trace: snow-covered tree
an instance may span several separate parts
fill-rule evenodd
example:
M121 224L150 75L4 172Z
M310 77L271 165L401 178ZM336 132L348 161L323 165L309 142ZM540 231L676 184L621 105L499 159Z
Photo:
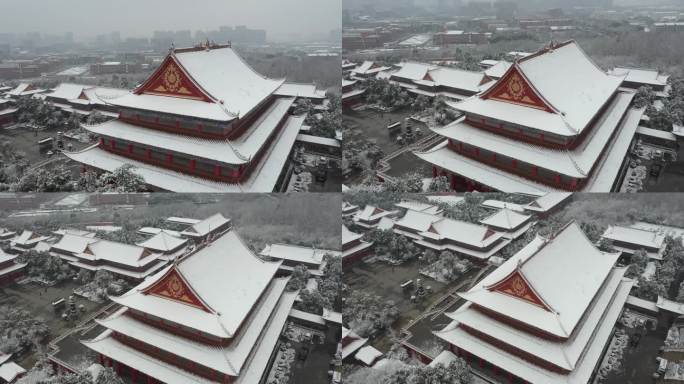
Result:
M292 291L296 290L300 290L306 287L309 277L309 272L305 265L297 265L293 270L289 281L287 285L287 289Z
M359 291L353 291L346 297L343 309L343 320L350 328L363 337L382 331L388 327L397 319L399 312L393 301L384 298L373 294Z
M110 173L105 173L101 175L98 181L98 191L103 192L141 192L145 190L145 181L141 176L133 171L136 168L130 164L124 164Z
M42 318L36 318L26 309L18 305L2 305L0 308L0 352L11 354L32 346L43 341L49 334L49 329Z
M428 187L428 192L449 192L451 189L448 177L444 176L439 176L432 179Z

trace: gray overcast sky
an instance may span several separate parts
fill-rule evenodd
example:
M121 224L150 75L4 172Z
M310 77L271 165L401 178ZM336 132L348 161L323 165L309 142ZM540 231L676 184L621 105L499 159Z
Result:
M122 37L137 36L148 36L155 30L215 30L221 25L246 25L252 28L267 29L269 40L280 40L277 35L297 35L301 36L327 34L330 30L341 28L341 0L255 0L247 1L225 0L0 0L0 13L2 20L0 32L39 32L57 34L71 31L77 39L86 38L116 30L121 32Z

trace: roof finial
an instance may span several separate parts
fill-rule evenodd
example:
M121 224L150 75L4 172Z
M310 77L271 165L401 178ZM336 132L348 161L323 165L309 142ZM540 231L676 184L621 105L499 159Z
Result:
M170 53L174 52L175 48L175 45L173 41L172 41L170 45L169 50Z

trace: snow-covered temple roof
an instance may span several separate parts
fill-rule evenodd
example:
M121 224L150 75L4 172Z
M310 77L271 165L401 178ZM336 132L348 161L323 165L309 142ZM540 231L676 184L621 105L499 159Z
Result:
M648 85L665 86L669 78L669 76L661 74L658 70L652 69L628 68L624 67L616 67L608 73L619 76L625 76L624 81Z
M320 249L309 247L285 244L271 244L266 246L259 254L262 256L295 262L320 265L323 261L323 257L327 254L335 256L339 256L342 252L332 250Z
M572 196L572 192L553 192L549 193L546 193L541 196L528 204L524 206L525 210L533 211L538 212L546 212L552 209L563 202L567 199Z
M437 222L443 219L443 217L428 213L408 209L403 217L395 222L395 226L396 225L408 228L420 232L428 231L433 223Z
M213 215L189 226L181 232L182 235L192 237L202 237L207 235L212 232L217 230L222 227L230 225L232 219L225 218L221 213L217 213Z
M171 235L162 230L158 233L150 238L144 241L137 244L138 246L157 251L162 252L166 252L174 250L182 246L187 243L188 239L182 239Z
M351 231L344 225L342 225L342 233L341 231L342 244L346 244L361 238L364 236L362 234L358 234Z
M512 229L516 228L529 220L532 216L519 213L506 208L504 208L485 218L479 221L482 224L492 226L497 228Z
M532 241L470 290L460 294L465 299L478 305L525 323L532 327L565 339L570 336L618 259L620 253L608 253L600 251L591 243L576 222L571 222L553 237L549 239L538 236ZM500 292L497 287L509 280L519 278L524 284L523 288L533 299L524 299ZM572 250L573 257L567 257L568 250Z
M665 234L658 231L621 226L609 226L603 234L602 237L610 240L646 247L650 249L659 249L664 246Z
M546 47L538 52L515 62L501 79L485 92L459 103L451 104L454 108L466 112L537 129L564 136L576 136L582 132L613 95L623 81L623 76L613 76L606 73L593 62L573 40L567 42ZM531 91L549 110L528 105L532 101L523 103L503 100L499 97L491 99L490 94L500 91L498 86L508 84L510 78L516 77L516 85L520 86L521 92Z
M268 193L272 192L302 125L305 118L304 116L291 116L286 119L285 125L274 139L274 143L267 151L264 157L251 173L248 178L240 183L230 183L211 180L171 170L125 157L102 149L96 144L76 152L63 152L66 156L80 163L110 172L126 164L130 164L134 167L132 171L140 175L148 184L164 190L175 192L220 192L224 193L243 192ZM247 139L248 144L254 142Z
M112 298L116 303L222 338L234 338L264 291L269 285L281 263L264 261L252 253L239 237L232 229L204 247L165 268L122 296ZM183 296L178 296L177 283L184 288L180 290Z
M284 79L270 79L256 72L229 46L212 46L208 44L202 47L173 49L156 72L138 88L134 92L109 101L114 105L173 114L180 114L213 120L226 121L246 115L272 94L284 83ZM170 64L172 71L170 81L173 89L181 89L174 85L180 82L183 86L183 79L187 79L191 85L210 100L200 100L188 90L188 97L171 97L165 94L169 87L163 88L147 89L160 75L164 75Z

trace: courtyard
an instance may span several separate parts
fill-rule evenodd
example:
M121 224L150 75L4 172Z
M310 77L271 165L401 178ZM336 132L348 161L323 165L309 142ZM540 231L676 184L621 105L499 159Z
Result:
M50 330L50 334L47 339L50 340L64 333L79 322L103 308L107 303L96 303L74 295L75 305L79 308L84 307L75 321L69 321L62 319L62 313L67 309L66 305L54 310L52 303L60 299L67 302L70 295L73 295L73 290L80 286L74 281L68 281L51 287L44 286L34 283L18 284L0 289L0 304L20 305L27 310L36 318L42 318ZM25 367L32 367L37 358L35 349L20 358L17 363Z

